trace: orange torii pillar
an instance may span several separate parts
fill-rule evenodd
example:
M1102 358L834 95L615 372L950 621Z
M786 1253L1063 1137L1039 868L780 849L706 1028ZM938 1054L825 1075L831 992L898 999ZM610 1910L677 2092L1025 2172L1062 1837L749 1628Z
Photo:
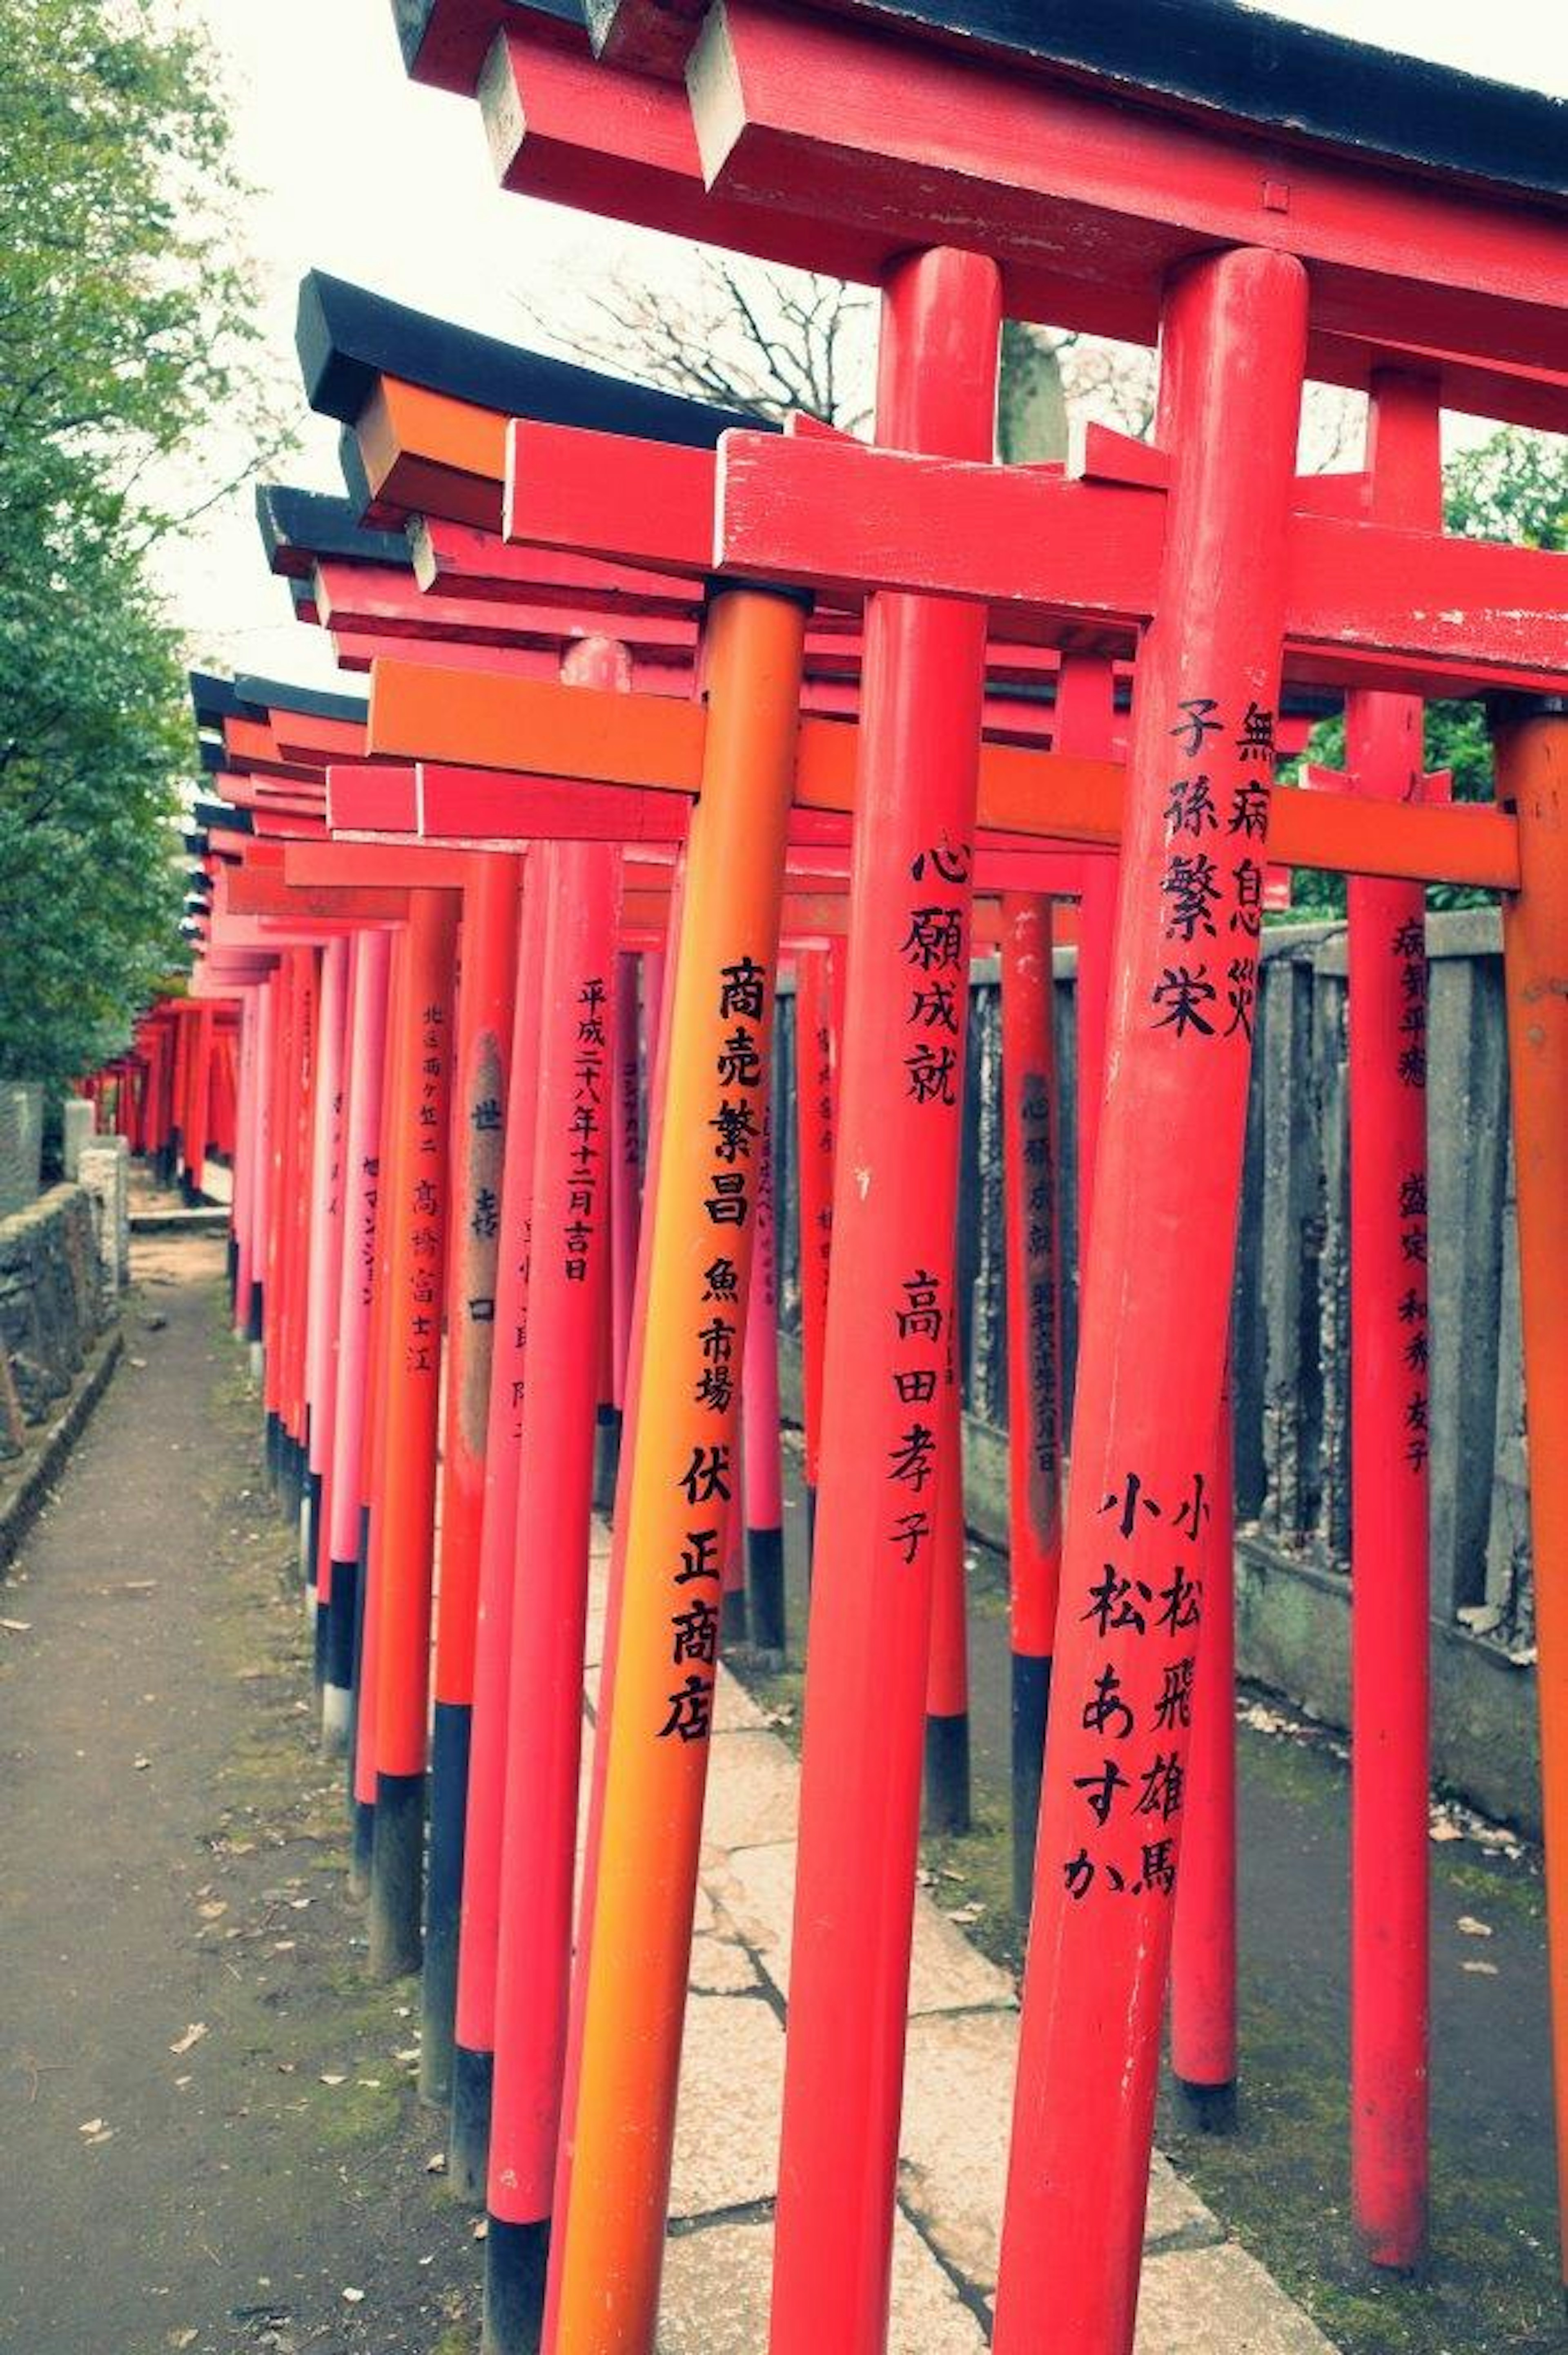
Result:
M463 894L453 1089L452 1209L446 1290L445 1404L441 1471L439 1596L435 1649L424 1961L421 1982L420 2091L426 2100L444 2104L450 2096L485 1472L485 1447L495 1321L503 1157L522 863L514 854L480 852Z
M1518 1217L1526 1421L1530 1455L1530 1513L1535 1600L1562 2261L1568 2278L1568 697L1509 701L1496 712L1496 799L1517 812L1521 889L1503 900L1504 972Z
M937 1446L955 1326L955 1243L969 940L986 632L983 605L879 591L867 599L834 1195L795 1917L770 2341L775 2355L821 2342L842 2355L874 2355L885 2333L940 1476ZM882 445L973 462L992 459L1000 321L1000 274L985 257L938 249L896 264L885 282L875 434Z
M1075 1400L1059 1621L996 2313L998 2355L1070 2347L1074 2355L1128 2355L1132 2346L1202 1597L1197 1560L1226 1352L1256 971L1256 942L1235 920L1265 860L1285 608L1285 554L1305 352L1307 275L1293 256L1245 248L1192 262L1170 281L1162 312L1160 435L1171 472L1154 618L1142 643L1127 783L1107 1053ZM1194 892L1213 929L1183 938Z
M433 1560L443 1284L450 1196L449 1148L457 900L452 891L421 887L410 890L404 985L392 1077L390 1173L382 1210L390 1223L386 1321L382 1336L383 1453L372 1519L379 1522L376 1581L375 1828L370 1879L369 1958L372 1976L384 1978L418 1968L420 1957Z
M646 1297L616 1535L624 1553L599 1725L596 1817L590 1830L591 1893L579 1939L549 2273L546 2343L559 2355L653 2348L713 1700L724 1542L737 1493L738 1400L720 1407L703 1393L715 1326L734 1343L743 1338L754 1237L752 1145L769 1081L773 991L794 765L805 612L793 595L723 583L708 607L705 655L708 709L700 796L691 826L678 934L666 996L673 997L662 1111L649 1188Z

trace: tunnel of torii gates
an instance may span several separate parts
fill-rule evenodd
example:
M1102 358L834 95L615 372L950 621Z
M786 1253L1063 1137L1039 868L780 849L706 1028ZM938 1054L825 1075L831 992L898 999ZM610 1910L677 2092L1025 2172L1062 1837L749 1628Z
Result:
M188 915L190 995L148 1016L130 1056L95 1084L137 1143L196 1188L207 1156L232 1158L236 1326L259 1346L273 1472L300 1498L325 1739L347 1756L354 1870L369 1901L370 1969L422 1966L424 2090L450 2106L456 2181L488 2208L486 2342L500 2354L652 2355L714 1683L721 1632L785 1643L769 1155L773 996L781 972L797 991L800 1267L808 1494L814 1501L801 1803L770 2348L874 2355L884 2345L921 1784L938 1821L961 1821L966 1776L955 1203L969 961L996 954L1002 991L1016 1847L1033 1900L993 2342L1004 2354L1128 2355L1168 1979L1173 2067L1188 2099L1223 2124L1235 2059L1230 1434L1224 1393L1237 1199L1261 919L1298 864L1349 876L1354 1431L1351 2074L1354 2214L1368 2255L1406 2268L1424 2254L1427 2199L1425 884L1467 882L1501 893L1527 1386L1560 2152L1568 2123L1568 568L1561 556L1445 536L1437 423L1442 410L1568 429L1563 108L1203 0L1054 9L1048 31L1011 0L397 0L411 75L477 100L506 186L881 290L873 445L800 416L782 430L444 327L349 286L308 279L298 347L311 405L341 421L347 499L264 490L261 534L300 616L369 678L369 701L245 677L193 679L203 794ZM1091 427L1065 464L994 464L998 341L1003 314L1158 346L1153 442ZM1052 1028L1053 943L1076 942L1086 1228L1072 1476L1065 1489ZM572 1918L590 1508L614 1507L602 1704L579 1910ZM1496 798L1449 806L1422 763L1423 698L1487 698ZM1363 463L1353 473L1296 474L1298 407L1308 377L1370 394ZM1342 706L1346 772L1272 789L1313 719Z

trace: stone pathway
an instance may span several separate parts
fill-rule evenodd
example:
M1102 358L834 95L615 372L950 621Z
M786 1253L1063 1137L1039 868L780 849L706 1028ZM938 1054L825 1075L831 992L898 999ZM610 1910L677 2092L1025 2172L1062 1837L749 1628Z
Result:
M707 1800L664 2282L660 2355L761 2355L766 2346L773 2189L779 2134L799 1786L799 1764L742 1685L722 1668ZM989 2342L1019 2017L1012 1984L922 1891L916 1902L889 2355L978 2355ZM1159 2156L1151 2188L1136 2355L1334 2355L1328 2340ZM596 1540L596 1605L589 1638L588 1706L597 1700L606 1536Z

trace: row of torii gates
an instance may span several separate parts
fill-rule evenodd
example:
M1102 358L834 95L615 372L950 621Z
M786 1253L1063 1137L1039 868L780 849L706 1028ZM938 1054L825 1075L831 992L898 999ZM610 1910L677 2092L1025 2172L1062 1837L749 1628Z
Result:
M1563 109L1217 3L1060 7L1046 27L1008 0L396 0L414 79L476 100L505 186L880 288L882 336L873 447L800 416L782 431L449 328L321 277L307 281L299 347L310 402L342 423L346 502L280 489L260 497L262 538L300 615L369 677L369 704L261 681L193 682L209 797L194 821L193 1184L213 1129L196 1068L215 1035L202 1009L238 1015L233 1271L239 1326L262 1344L269 1434L281 1474L303 1482L327 1736L348 1750L374 1969L423 1962L426 2092L453 2102L453 2170L490 2208L486 2328L493 2349L652 2355L715 1675L742 1518L754 1636L779 1643L777 1300L768 1171L774 996L781 967L800 993L798 1099L807 1467L815 1499L805 1742L770 2346L874 2355L885 2343L922 1754L949 1789L964 1695L958 1391L953 1378L956 1174L971 952L1001 951L1012 1471L1011 1537L1020 1844L1037 1857L994 2343L1128 2355L1169 1966L1177 2075L1223 2114L1235 2074L1228 1315L1260 921L1294 866L1350 876L1354 1292L1353 2129L1356 2218L1370 2256L1406 2267L1426 2232L1425 884L1501 892L1520 1239L1561 2137L1568 2124L1568 570L1561 557L1442 532L1441 410L1568 427ZM1066 464L994 463L1002 314L1159 345L1153 442L1091 428ZM1051 993L1053 906L1075 903L1086 1204L1076 1398L1064 1508ZM620 1409L604 1698L579 1911L573 1924L582 1659L596 1429ZM1489 698L1496 799L1449 807L1422 767L1423 698ZM1371 394L1365 463L1355 473L1296 474L1304 378ZM1348 770L1271 790L1280 751L1343 697Z

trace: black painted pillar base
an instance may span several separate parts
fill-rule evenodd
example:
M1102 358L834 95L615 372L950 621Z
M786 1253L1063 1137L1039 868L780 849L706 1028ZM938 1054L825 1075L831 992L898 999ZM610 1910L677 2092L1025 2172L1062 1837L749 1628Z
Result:
M269 1410L265 1423L265 1461L269 1485L275 1497L281 1499L284 1482L284 1456L286 1442L281 1417L274 1412Z
M349 1869L350 1893L360 1900L367 1899L370 1891L373 1857L376 1811L373 1804L354 1800L351 1796L351 1825L352 1832Z
M786 1649L786 1617L783 1535L781 1529L748 1529L747 1535L747 1582L750 1639L756 1651L775 1656L780 1665Z
M493 2054L464 2047L460 2043L453 2048L451 2083L451 2114L449 2147L449 2182L457 2198L476 2207L485 2204L493 2078Z
M253 1281L250 1287L246 1337L253 1344L260 1346L263 1340L264 1329L264 1295L262 1282Z
M968 1713L948 1716L927 1715L925 1744L925 1828L935 1834L964 1834L971 1826L969 1771L969 1728Z
M227 1237L226 1252L227 1283L232 1322L238 1319L238 1239L231 1231Z
M362 1505L359 1518L358 1550L355 1570L353 1644L353 1667L348 1741L346 1752L346 1799L352 1819L356 1806L355 1785L358 1736L359 1708L363 1676L364 1629L370 1536L370 1508Z
M437 1702L434 1707L429 1794L429 1840L427 1875L424 1958L421 1983L421 2049L418 2086L422 2100L443 2105L450 2097L454 2051L461 1905L463 1876L471 1714L469 1705Z
M484 2313L480 2355L536 2355L541 2346L550 2222L515 2223L491 2215L487 2228Z
M1012 1654L1012 1909L1019 1922L1027 1925L1032 1914L1037 1829L1041 1798L1044 1742L1049 1713L1052 1671L1052 1657L1016 1653Z
M726 1648L747 1644L748 1637L748 1613L747 1591L743 1586L725 1591L721 1598L720 1632L721 1644Z
M817 1490L815 1485L806 1485L804 1490L807 1540L807 1582L809 1592L814 1559L817 1517Z
M322 1473L309 1469L307 1465L302 1515L301 1564L302 1580L309 1591L317 1591L317 1555L319 1543L323 1482Z
M621 1412L613 1406L601 1404L597 1411L593 1470L592 1509L606 1519L612 1514L619 1474L622 1423Z
M325 1688L329 1644L329 1628L330 1610L321 1606L318 1601L313 1622L313 1687L318 1701Z
M355 1626L358 1582L358 1563L334 1560L330 1566L329 1601L325 1614L325 1652L322 1698L321 1740L323 1755L339 1756L349 1747L352 1723Z
M1219 2083L1200 2083L1173 2076L1173 2083L1179 2112L1185 2125L1192 2131L1207 2134L1227 2134L1234 2130L1237 2118L1237 2090L1234 2081Z
M278 1447L278 1495L280 1509L286 1522L297 1523L300 1492L297 1444L280 1416Z
M426 1781L424 1774L396 1775L377 1774L369 1894L368 1968L372 1978L382 1982L416 1972L420 1966Z

